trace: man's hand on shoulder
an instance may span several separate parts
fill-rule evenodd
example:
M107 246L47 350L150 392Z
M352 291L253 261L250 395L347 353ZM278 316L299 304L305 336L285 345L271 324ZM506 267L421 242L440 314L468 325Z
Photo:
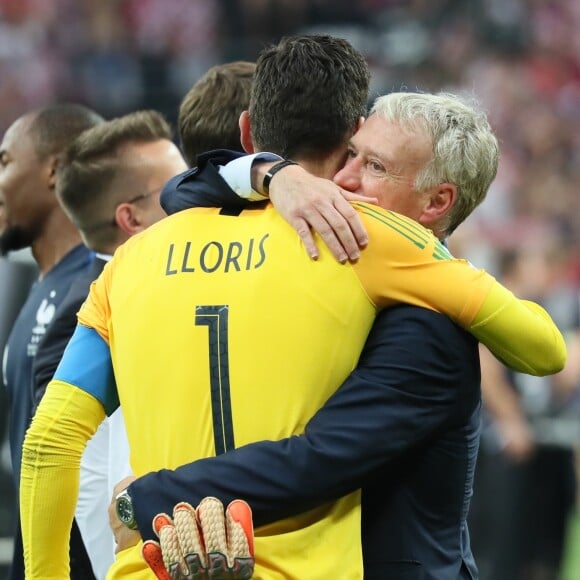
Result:
M311 259L316 259L320 256L311 230L316 230L338 261L356 260L360 255L360 248L365 247L368 242L368 236L359 215L349 202L358 201L376 203L376 199L347 192L329 180L316 177L310 174L298 165L288 165L279 171L272 177L269 187L269 195L273 204L281 215L299 234ZM262 168L258 168L259 174L255 181L260 182L264 175L272 164L268 163Z
M225 511L221 502L212 496L202 500L197 509L184 502L177 504L173 511L173 519L165 514L158 514L153 521L153 527L159 538L159 542L149 540L144 543L142 550L143 557L159 580L190 578L221 580L229 579L244 580L252 577L254 566L253 534L252 515L249 505L240 499L230 503Z

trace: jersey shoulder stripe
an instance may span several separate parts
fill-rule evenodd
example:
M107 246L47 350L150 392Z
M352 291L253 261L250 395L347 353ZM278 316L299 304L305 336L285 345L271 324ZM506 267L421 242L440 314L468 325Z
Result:
M352 204L363 214L372 218L406 238L419 248L424 249L432 238L432 234L425 228L412 219L406 217L391 211L382 209L374 206L359 202Z
M434 252L432 254L435 259L440 260L450 260L455 259L451 253L445 245L438 240L435 244Z
M425 249L431 242L434 245L433 258L440 260L449 260L454 259L452 255L442 242L435 237L432 232L414 220L405 216L389 210L384 210L380 208L360 202L354 202L353 205L356 206L359 212L376 220L400 234L409 240L415 245L421 249Z

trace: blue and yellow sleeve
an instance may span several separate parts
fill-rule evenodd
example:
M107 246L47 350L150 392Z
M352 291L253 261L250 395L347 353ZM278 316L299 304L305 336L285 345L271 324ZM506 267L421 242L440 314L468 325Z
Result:
M23 446L20 493L20 506L26 575L26 579L69 578L69 536L78 494L80 460L87 442L94 434L105 415L102 404L90 394L69 384L54 379L49 384L26 436Z
M119 401L109 346L95 330L78 324L66 348L62 359L54 375L54 379L74 386L88 393L100 402L108 416L119 407Z

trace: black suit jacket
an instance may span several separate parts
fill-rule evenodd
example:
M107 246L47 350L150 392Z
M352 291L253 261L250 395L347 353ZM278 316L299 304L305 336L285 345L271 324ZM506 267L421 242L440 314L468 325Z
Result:
M365 578L395 580L446 580L478 578L466 524L480 433L481 393L478 351L475 339L442 314L411 306L399 306L379 313L355 370L309 422L303 436L251 444L215 458L201 460L173 471L165 470L144 476L130 486L140 530L145 538L151 537L151 519L159 512L171 513L174 503L185 500L195 505L206 495L218 496L225 504L238 497L246 499L252 508L256 527L301 512L362 487L362 531ZM215 167L209 162L202 171L181 180L175 178L181 197L172 207L171 181L164 193L165 209L180 209L189 189L195 190L201 177L206 194L214 187L222 187L220 195L226 195Z

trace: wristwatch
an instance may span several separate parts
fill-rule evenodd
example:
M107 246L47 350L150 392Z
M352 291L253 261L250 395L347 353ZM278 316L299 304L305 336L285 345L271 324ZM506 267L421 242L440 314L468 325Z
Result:
M120 521L127 527L132 530L136 530L138 527L135 519L133 506L131 496L126 488L115 497L116 505L116 513Z

